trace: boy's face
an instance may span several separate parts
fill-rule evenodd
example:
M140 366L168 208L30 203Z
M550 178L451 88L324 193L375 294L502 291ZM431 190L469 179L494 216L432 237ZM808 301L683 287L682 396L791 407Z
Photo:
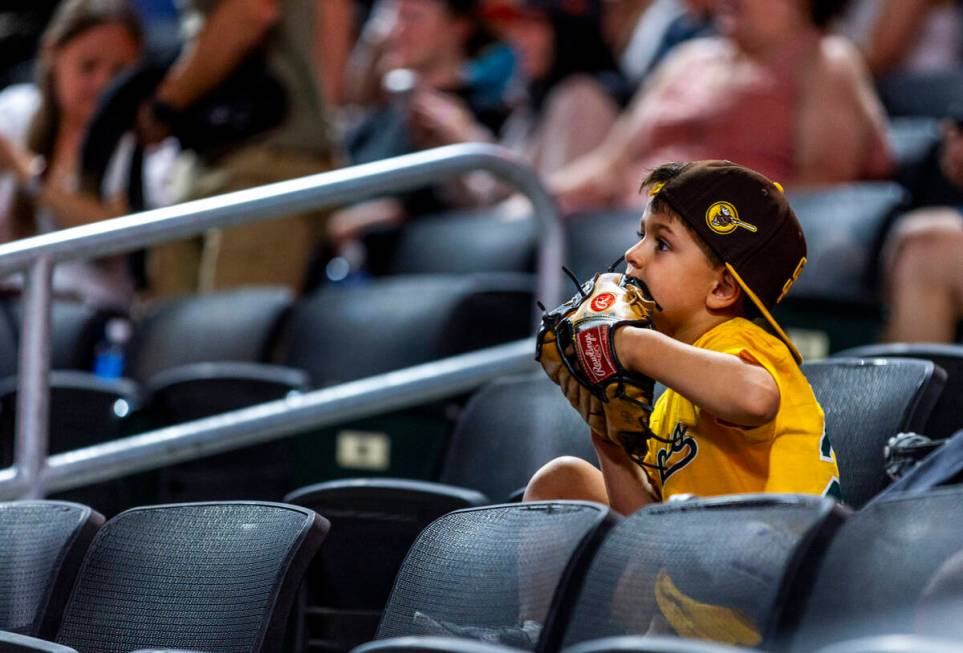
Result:
M706 314L707 299L722 275L722 270L714 267L688 230L675 218L664 213L653 212L646 206L641 223L638 242L626 252L627 274L643 280L663 310L654 312L653 317L656 330L677 337L686 333L686 326L692 326L697 318Z

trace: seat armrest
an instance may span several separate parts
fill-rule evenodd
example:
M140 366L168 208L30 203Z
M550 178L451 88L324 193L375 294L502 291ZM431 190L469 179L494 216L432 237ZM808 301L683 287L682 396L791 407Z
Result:
M45 640L7 631L0 631L0 653L77 653L77 651L69 647Z
M351 653L524 653L524 650L502 645L488 643L475 640L452 637L426 636L408 636L373 641L354 648Z
M563 653L753 653L762 653L762 649L735 647L708 641L659 636L645 636L631 635L604 638L583 642L563 649Z

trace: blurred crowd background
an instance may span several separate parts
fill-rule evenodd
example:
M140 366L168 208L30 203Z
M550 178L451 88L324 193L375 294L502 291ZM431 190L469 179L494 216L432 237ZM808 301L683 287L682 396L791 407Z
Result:
M647 168L669 161L724 157L760 170L793 193L867 180L890 180L905 185L910 199L878 248L879 286L887 308L884 338L896 341L955 341L963 308L963 103L963 2L946 0L263 0L9 0L0 13L0 240L7 241L152 208L448 144L485 141L506 146L535 169L566 216L642 206L637 187ZM395 234L411 221L447 210L498 205L500 217L527 210L522 201L488 175L473 174L452 182L395 196L223 230L120 258L58 266L54 292L104 307L134 313L151 300L259 284L286 285L299 294L377 265L379 236Z

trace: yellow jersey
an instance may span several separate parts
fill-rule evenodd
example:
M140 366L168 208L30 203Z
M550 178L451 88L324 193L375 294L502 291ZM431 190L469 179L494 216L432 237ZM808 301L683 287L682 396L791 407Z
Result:
M763 367L773 376L780 393L780 405L776 417L765 425L749 428L736 426L715 418L672 389L668 389L657 401L650 419L650 427L657 438L649 439L645 470L662 501L675 494L712 495L761 492L802 493L840 497L839 474L835 455L824 429L824 415L807 380L784 343L747 319L734 318L711 329L692 344L696 347L733 355Z

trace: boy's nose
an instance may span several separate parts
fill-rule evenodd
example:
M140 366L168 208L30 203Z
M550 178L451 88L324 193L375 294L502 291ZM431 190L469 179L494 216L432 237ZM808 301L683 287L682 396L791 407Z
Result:
M644 263L642 254L641 241L640 241L625 251L625 259L630 266L637 269L641 269Z

